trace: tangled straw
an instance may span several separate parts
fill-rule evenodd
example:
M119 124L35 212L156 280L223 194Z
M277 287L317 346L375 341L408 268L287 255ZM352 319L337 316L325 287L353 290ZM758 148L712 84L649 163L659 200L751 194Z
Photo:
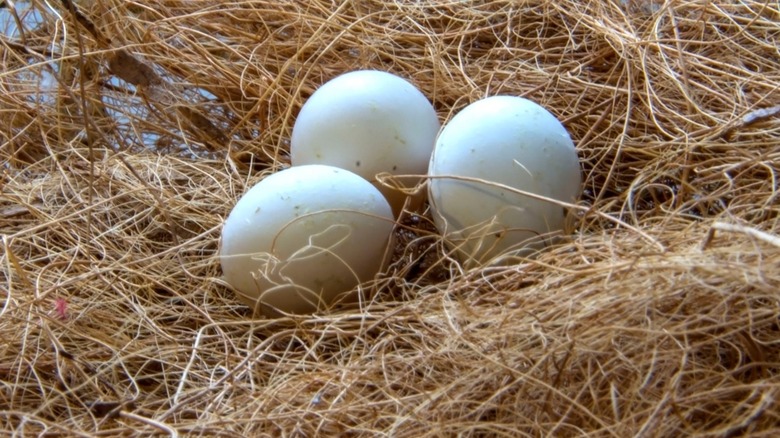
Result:
M776 39L780 12L774 1L707 2L697 1L343 1L61 1L2 2L0 129L2 251L0 258L0 431L16 435L145 436L149 434L223 436L616 436L777 436L780 422L780 249L778 245L778 91L780 80ZM371 285L377 292L357 309L307 316L255 320L222 283L216 254L222 221L245 189L289 162L288 140L297 111L315 88L338 74L363 67L387 70L411 80L433 103L443 122L478 97L500 94L522 95L543 105L563 121L575 141L583 165L584 193L572 215L573 237L536 258L508 266L466 269L451 257L424 213L403 216L391 270Z

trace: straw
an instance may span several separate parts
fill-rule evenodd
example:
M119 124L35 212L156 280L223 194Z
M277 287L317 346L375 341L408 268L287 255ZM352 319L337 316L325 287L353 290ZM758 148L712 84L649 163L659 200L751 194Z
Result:
M780 11L776 2L626 1L244 1L18 1L1 3L0 182L0 434L83 436L491 436L777 436L780 432L780 209L778 199L780 66L776 43ZM269 319L253 316L222 281L217 254L222 223L239 197L260 179L289 165L289 138L298 110L315 89L334 76L356 69L384 69L409 80L430 98L443 123L476 98L501 94L524 96L541 104L562 120L576 144L583 168L583 195L571 209L571 234L537 257L500 266L462 267L438 234L427 211L405 213L399 220L391 270L361 288L365 299L360 305L327 313Z

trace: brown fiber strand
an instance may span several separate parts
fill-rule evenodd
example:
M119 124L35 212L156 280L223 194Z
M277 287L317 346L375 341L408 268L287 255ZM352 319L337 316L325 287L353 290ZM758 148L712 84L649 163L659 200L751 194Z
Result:
M429 436L780 436L780 118L780 55L776 44L780 12L777 1L523 0L461 1L77 1L61 3L17 0L0 7L0 162L0 435L35 436ZM358 307L319 315L254 320L222 282L217 253L222 222L240 195L264 176L289 165L289 138L297 113L313 90L340 73L367 68L386 70L411 80L431 100L443 123L474 99L497 94L520 95L537 101L566 123L583 164L584 192L571 216L569 237L536 258L501 267L463 268L450 255L426 213L401 217L391 271L364 288L375 292Z

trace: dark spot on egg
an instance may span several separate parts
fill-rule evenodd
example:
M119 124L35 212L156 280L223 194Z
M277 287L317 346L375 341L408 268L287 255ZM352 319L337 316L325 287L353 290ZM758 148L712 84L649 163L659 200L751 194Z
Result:
M360 167L361 163L361 161L359 160L357 161L356 162L356 167Z

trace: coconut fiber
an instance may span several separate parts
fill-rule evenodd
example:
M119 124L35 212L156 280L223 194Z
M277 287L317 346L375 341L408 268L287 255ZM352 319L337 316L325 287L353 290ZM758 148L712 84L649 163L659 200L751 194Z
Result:
M427 437L463 436L724 437L780 435L780 4L774 0L548 0L311 0L243 1L7 0L0 3L0 431L1 436L364 436ZM361 285L365 299L358 305L320 314L271 318L253 316L221 279L218 251L221 226L237 199L258 180L289 165L289 138L298 110L315 89L335 76L356 69L381 69L408 79L431 100L442 122L474 100L501 93L529 98L548 108L570 131L582 164L583 194L571 207L566 238L537 257L506 265L465 268L454 259L431 223L430 212L406 213L398 220L393 265L372 283Z

